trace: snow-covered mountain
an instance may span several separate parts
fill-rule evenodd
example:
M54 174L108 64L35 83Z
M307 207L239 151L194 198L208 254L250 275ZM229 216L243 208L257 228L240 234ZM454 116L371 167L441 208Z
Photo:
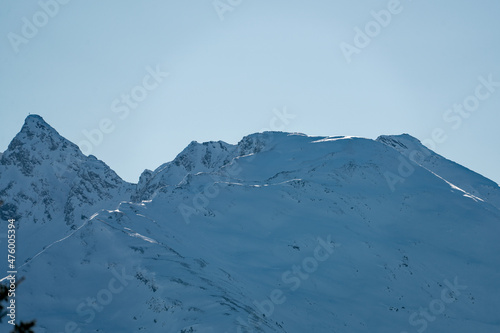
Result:
M498 238L500 229L500 188L493 182L428 150L416 139L408 135L380 137L376 140L352 137L313 137L294 133L268 132L249 135L234 146L223 142L191 143L181 154L153 171L145 170L136 186L124 182L100 160L82 155L76 146L64 139L38 116L30 116L1 159L0 174L1 223L5 229L6 219L15 216L18 226L17 243L26 262L18 271L27 279L17 288L18 319L37 319L37 332L406 332L500 332L500 263Z
M49 244L71 233L95 212L103 208L116 207L121 200L128 200L135 186L125 182L103 162L92 156L84 156L77 146L61 136L38 115L29 115L24 124L0 159L0 196L4 202L0 209L0 218L4 221L11 217L18 220L17 236L23 240L18 243L17 259L23 261L32 256ZM7 265L3 261L0 265Z

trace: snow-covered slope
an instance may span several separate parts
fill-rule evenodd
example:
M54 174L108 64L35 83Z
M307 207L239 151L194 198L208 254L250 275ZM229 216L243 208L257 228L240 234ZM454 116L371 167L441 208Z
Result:
M221 142L192 143L173 161L144 173L129 202L120 198L84 221L70 236L59 242L47 239L46 244L52 244L19 270L26 279L18 288L17 302L20 319L38 319L36 332L397 332L498 332L500 328L499 308L500 244L497 240L500 229L500 211L485 193L470 194L466 189L477 189L479 176L464 168L462 178L451 181L446 176L455 174L458 165L442 162L439 170L415 164L412 173L394 187L388 186L387 173L398 175L403 151L391 144L398 137L385 137L377 141L352 137L311 137L300 134L268 132L248 135L235 146ZM18 209L16 214L20 220L27 211ZM32 176L17 174L15 179ZM129 189L126 183L118 188Z
M481 175L474 172L467 168L447 159L427 148L417 139L407 134L386 136L380 136L377 140L394 148L407 158L407 161L423 167L440 176L467 192L489 202L500 209L500 187L494 182Z
M96 211L105 207L116 207L121 200L128 199L134 186L125 182L104 163L93 156L85 157L76 145L62 137L38 115L29 115L21 130L12 141L0 160L0 196L4 202L0 209L0 218L4 221L11 217L18 221L18 237L23 241L18 244L17 260L22 262L33 255L52 242L61 238L77 228ZM5 262L1 262L0 267L4 268Z

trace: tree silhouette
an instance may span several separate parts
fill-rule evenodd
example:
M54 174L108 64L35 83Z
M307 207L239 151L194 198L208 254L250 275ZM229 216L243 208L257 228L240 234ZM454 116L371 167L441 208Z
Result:
M3 284L0 284L0 322L2 321L3 317L5 317L8 313L7 307L2 303L5 302L3 301L8 302L8 292L9 290L7 286ZM32 320L31 322L20 322L19 324L15 324L15 325L11 333L33 333L35 332L31 329L35 326L36 321ZM21 282L22 280L18 281Z
M5 317L8 313L7 307L2 304L4 301L8 303L8 295L9 289L5 284L0 283L0 322L2 322L3 317ZM12 333L33 333L35 332L31 329L35 326L36 320L31 320L33 321L27 323L21 322L19 324L15 324ZM17 281L17 285L21 283L24 279L24 277ZM4 201L0 199L0 208L4 203Z

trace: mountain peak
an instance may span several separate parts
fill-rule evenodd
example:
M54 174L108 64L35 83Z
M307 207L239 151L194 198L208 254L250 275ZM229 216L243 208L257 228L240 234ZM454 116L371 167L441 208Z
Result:
M28 144L34 147L41 148L40 145L45 146L42 148L47 148L52 151L58 149L64 149L70 146L72 150L80 150L77 146L62 136L40 116L35 114L29 114L26 118L20 132L15 137L9 145L8 150L12 150L16 146L20 144Z
M23 127L21 129L20 133L24 134L29 137L35 135L39 136L39 135L43 136L50 135L55 135L59 136L58 132L46 122L41 116L35 114L31 114L26 117Z
M25 124L34 122L35 123L40 123L49 126L41 116L36 114L30 114L26 117L25 122Z
M77 156L81 155L78 146L63 137L39 115L32 114L27 117L20 131L9 144L8 148L3 154L0 162L4 165L8 165L12 164L20 166L24 174L30 174L34 165L41 164L41 160L49 160L54 154L59 155L58 151Z

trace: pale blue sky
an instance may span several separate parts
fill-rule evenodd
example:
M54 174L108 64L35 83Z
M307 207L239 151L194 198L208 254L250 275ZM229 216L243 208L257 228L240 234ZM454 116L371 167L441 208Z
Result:
M474 96L481 77L500 83L500 2L494 0L472 1L445 1L401 0L398 7L393 1L220 0L229 10L219 15L212 0L71 1L55 9L53 0L40 0L53 17L44 13L38 1L2 0L0 4L0 86L1 115L0 151L5 150L29 113L39 114L65 137L78 144L87 139L83 133L98 128L100 121L105 131L101 142L85 149L104 161L126 180L135 182L144 168L152 169L172 159L191 141L222 140L234 144L245 135L271 127L276 109L295 115L282 129L316 135L352 135L374 138L382 134L408 133L422 140L432 138L432 131L442 129L447 139L435 145L435 151L500 183L499 161L500 87L479 87L480 100ZM352 56L349 64L340 47L343 42L354 46L355 28L378 28L372 13L392 9L390 23L371 32L371 42ZM474 111L463 113L445 113L448 108L465 100ZM146 75L157 67L170 75L155 81ZM127 107L121 96L132 92L140 102ZM39 25L36 32L28 30L35 23Z

